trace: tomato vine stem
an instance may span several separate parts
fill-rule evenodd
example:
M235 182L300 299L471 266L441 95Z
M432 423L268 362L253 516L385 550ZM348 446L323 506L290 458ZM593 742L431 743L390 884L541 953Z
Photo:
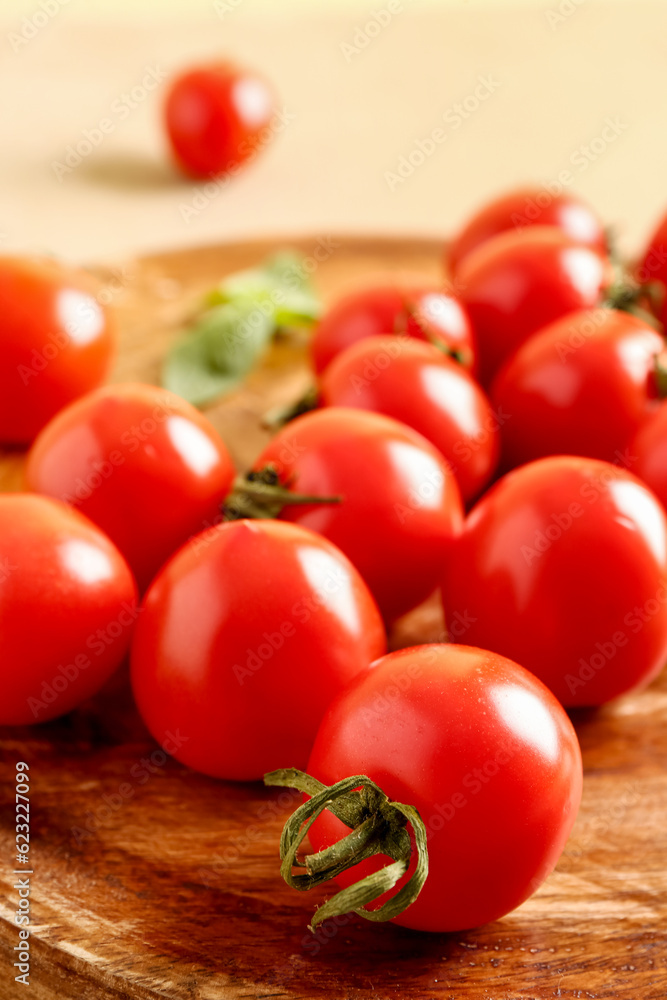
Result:
M305 391L302 396L291 403L281 405L270 410L262 417L262 426L269 430L277 430L298 417L318 408L319 402L319 391L317 385L311 385Z
M310 796L288 819L283 829L280 844L281 874L286 883L297 890L305 891L336 877L347 869L376 854L388 855L393 862L339 891L316 910L310 925L311 930L327 919L350 912L372 921L389 921L412 904L419 894L428 876L428 853L426 828L417 810L412 806L393 801L366 775L355 775L328 786L298 769L284 769L265 774L264 783L269 786L294 787ZM327 809L351 829L351 833L329 847L300 859L298 852L313 823ZM412 828L416 850L416 866L409 880L391 897L376 909L366 909L367 905L395 887L409 869L412 853L411 839L407 829L408 822ZM295 874L294 869L305 870Z
M340 496L325 496L300 494L291 490L280 482L276 467L270 464L261 469L237 476L233 483L232 488L221 507L223 521L246 519L272 519L278 516L286 505L332 504L339 503L344 499Z

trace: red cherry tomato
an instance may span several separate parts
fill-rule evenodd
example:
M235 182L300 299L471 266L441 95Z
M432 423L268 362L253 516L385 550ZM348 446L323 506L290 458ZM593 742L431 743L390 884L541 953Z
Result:
M77 507L108 534L128 560L143 591L165 560L190 537L219 519L219 504L227 494L235 473L225 445L209 421L182 398L153 386L131 383L101 388L66 408L46 427L35 442L28 456L26 478L30 489L59 498Z
M498 422L484 393L463 367L429 344L405 337L388 336L367 338L349 347L334 359L320 378L320 399L325 406L340 406L375 411L402 421L422 434L443 454L455 476L465 500L471 499L480 493L494 472L499 452Z
M656 355L665 347L662 337L651 327L633 315L611 309L597 309L575 313L555 321L524 343L500 371L492 385L492 399L499 413L507 415L502 427L503 464L507 469L545 455L566 454L582 455L630 465L633 459L626 453L630 440L641 424L656 407Z
M608 250L604 226L592 209L575 194L565 191L555 194L538 187L526 187L512 191L489 202L469 219L447 250L446 261L451 272L455 274L464 257L492 237L509 230L521 230L533 226L555 226L578 243L591 246L602 252Z
M520 232L507 232L490 239L466 257L456 274L457 289L470 317L478 344L481 382L487 385L504 360L529 337L542 327L568 313L599 305L602 291L612 282L611 266L605 255L590 247L581 245L554 227L535 226Z
M442 593L447 620L457 622L457 636L516 659L544 681L565 706L596 706L649 681L659 673L667 655L667 519L655 496L636 477L605 462L575 457L550 457L526 465L504 476L474 507L445 567Z
M632 271L632 277L637 284L648 286L647 291L651 289L655 292L646 296L642 303L652 310L665 329L667 329L667 212L662 218L653 234L639 263Z
M120 664L128 648L137 613L135 581L124 559L105 535L81 514L52 499L26 494L7 494L0 496L0 673L2 693L0 700L0 725L21 725L44 721L67 713L96 692Z
M182 549L162 570L147 593L132 649L132 683L138 707L153 736L161 743L178 730L181 743L174 756L193 768L213 776L237 780L257 779L285 760L304 766L321 718L331 699L385 649L385 636L379 612L358 573L336 547L310 531L280 522L243 520L211 528Z
M442 455L425 438L402 423L381 415L358 410L330 407L304 415L284 427L267 446L255 464L256 469L273 464L284 484L299 494L341 497L341 503L284 507L279 517L301 524L327 537L347 555L366 581L387 620L393 620L425 600L438 584L441 565L463 520L459 488Z
M661 502L664 508L667 509L667 403L662 403L651 417L644 422L631 443L628 450L633 462L632 471L651 488Z
M5 257L0 259L0 350L3 356L0 371L0 443L28 444L47 422L64 406L103 382L109 370L114 348L115 324L110 313L96 298L96 284L87 273L67 268L49 260Z
M358 341L373 335L406 334L419 340L425 340L451 355L465 367L474 372L476 364L476 351L470 324L462 305L454 296L436 289L398 289L391 286L380 286L351 294L341 299L332 306L318 324L311 341L311 358L317 375L322 373L337 354Z
M393 800L417 807L428 832L429 874L419 896L394 922L413 929L443 932L470 928L504 916L531 895L554 867L575 820L581 796L582 764L576 733L562 708L540 681L514 662L484 650L454 645L431 645L402 650L382 658L331 705L320 726L308 765L308 772L327 785L356 774L367 774ZM308 835L315 851L326 848L350 830L327 811L311 827ZM389 862L382 855L359 864L336 878L343 887Z
M173 81L166 100L165 115L167 132L176 161L185 173L196 178L209 177L232 171L256 153L266 141L266 131L274 112L274 99L270 88L260 76L227 63L215 63L192 69L181 74Z

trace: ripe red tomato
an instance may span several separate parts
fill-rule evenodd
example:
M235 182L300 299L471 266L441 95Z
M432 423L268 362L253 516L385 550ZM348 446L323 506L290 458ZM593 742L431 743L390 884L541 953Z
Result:
M646 486L628 472L597 460L563 456L541 459L507 474L474 507L444 569L443 600L447 618L466 622L465 640L516 659L543 680L564 705L593 707L654 679L667 657L667 520L659 502Z
M105 531L123 553L136 575L141 591L145 588L165 560L187 539L219 519L219 505L233 481L234 471L227 449L210 422L192 406L174 394L154 386L131 383L100 388L63 410L40 434L27 457L26 481L31 490L58 498L78 508Z
M638 266L633 270L633 277L638 284L645 285L654 282L663 284L663 292L654 306L654 310L663 327L667 326L667 212L661 219L650 239Z
M464 309L456 297L437 289L398 289L392 286L380 286L353 293L338 300L320 320L311 340L311 359L317 375L322 373L337 354L362 339L375 335L406 334L419 340L429 341L474 373L476 366L476 350L470 323Z
M439 932L468 929L502 917L530 896L553 869L577 816L582 786L582 765L577 737L565 712L543 684L522 667L496 654L460 645L431 645L402 650L379 659L370 672L360 675L330 707L319 729L308 765L308 772L327 785L358 773L372 778L392 800L416 806L425 824L428 838L429 873L420 895L394 922L410 928ZM349 831L332 813L323 812L308 833L314 851L324 849ZM335 880L344 887L388 863L383 854L347 870Z
M489 202L470 218L448 248L446 254L446 262L451 272L455 274L464 257L489 239L505 231L518 230L533 226L555 226L578 243L591 246L603 252L608 248L603 224L590 206L572 192L563 191L553 194L543 188L525 187L507 193Z
M274 97L266 82L259 75L224 62L194 68L177 76L170 87L165 106L166 127L173 153L180 168L189 176L203 178L233 171L257 152L270 138L268 127L274 112Z
M353 678L386 650L385 636L379 612L357 571L334 545L303 528L275 521L241 521L215 526L194 539L168 562L147 593L132 649L132 683L138 707L153 736L162 744L170 730L181 734L177 759L206 774L234 780L253 780L285 760L304 766L321 718L330 701Z
M0 676L1 680L0 717L1 725L21 725L44 721L65 714L95 693L116 669L126 653L137 616L135 581L124 559L107 537L81 514L52 499L26 494L5 494L0 496Z
M633 472L652 489L666 510L667 508L667 403L662 403L651 417L646 420L638 431L628 449L633 462Z
M62 407L103 382L109 370L114 348L115 324L110 313L96 298L96 285L90 275L45 259L2 257L0 261L0 350L3 356L0 371L0 443L27 444Z
M558 454L582 455L630 465L633 459L625 453L632 437L657 404L656 357L664 346L663 338L651 327L633 315L612 309L601 308L568 315L547 326L522 345L496 376L491 392L497 411L508 415L501 430L504 468L510 468L542 456Z
M340 406L375 411L399 420L423 434L444 456L457 480L464 500L469 500L478 495L491 478L497 464L499 452L499 431L498 422L484 393L465 369L431 345L408 337L385 336L365 338L345 350L334 359L320 378L320 401L327 406Z
M535 226L519 232L506 232L490 239L466 257L456 275L457 288L469 315L478 344L480 379L487 386L504 360L529 337L542 327L568 313L598 305L604 289L612 282L611 262L601 252L578 243L554 227Z
M463 520L459 488L442 455L424 437L403 424L382 415L357 410L332 407L306 414L284 427L271 441L255 463L255 470L271 464L277 471L281 482L299 494L341 497L340 503L284 507L279 516L307 527L331 540L349 557L367 583L387 621L391 621L424 601L438 585L442 563Z

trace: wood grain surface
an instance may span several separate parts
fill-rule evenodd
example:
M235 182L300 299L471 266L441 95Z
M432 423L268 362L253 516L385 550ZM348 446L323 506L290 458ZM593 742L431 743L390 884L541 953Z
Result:
M585 785L581 814L556 871L532 899L501 921L457 935L421 934L348 917L322 927L315 938L306 930L310 913L327 891L299 894L285 887L278 874L277 847L282 824L296 801L291 793L265 790L256 784L227 784L196 774L165 755L152 741L133 708L124 667L97 697L66 718L34 727L0 731L0 1000L74 998L78 1000L235 1000L276 997L288 1000L546 1000L551 997L642 1000L667 998L667 678L600 711L574 715L584 757ZM104 297L116 302L123 339L113 379L156 380L163 352L206 289L227 272L259 261L275 244L255 243L149 257L123 266L97 269ZM291 399L308 381L301 337L282 339L241 390L208 411L226 439L239 465L247 465L265 441L258 416L273 405ZM339 239L313 277L326 299L377 278L437 277L439 248L434 242ZM19 760L29 763L31 778L31 986L15 984L17 891L14 887L14 765ZM433 604L418 610L396 627L393 646L439 637L443 625ZM0 489L20 489L22 454L0 455ZM326 241L292 240L285 243L310 255Z

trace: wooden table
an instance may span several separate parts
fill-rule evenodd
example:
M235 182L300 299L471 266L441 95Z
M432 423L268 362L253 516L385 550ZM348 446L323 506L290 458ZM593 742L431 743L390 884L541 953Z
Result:
M639 1000L665 1000L667 985L667 678L596 713L576 713L574 720L582 746L586 779L581 813L557 869L532 899L500 922L457 935L420 934L348 917L322 928L315 938L305 929L313 907L326 893L297 894L283 884L278 874L277 845L282 824L294 804L294 796L250 784L227 784L196 774L165 755L150 739L131 702L124 668L94 700L61 721L1 732L2 805L0 832L0 998L100 1000L235 1000L276 997L292 1000L544 1000L551 997ZM121 276L101 269L101 282L114 291L122 326L122 345L115 378L155 378L165 348L202 293L227 271L259 261L271 247L265 243L191 251L130 262ZM242 389L209 411L242 465L248 462L265 441L257 414L292 397L309 379L299 338L279 342ZM326 297L375 277L437 276L440 246L432 242L340 239L314 277ZM32 937L29 993L14 982L15 910L13 774L19 759L30 764L33 874L31 878ZM394 647L430 639L443 628L435 607L422 608L400 623L391 639ZM22 456L16 452L0 460L0 489L19 486ZM296 246L307 254L314 246L307 240Z

